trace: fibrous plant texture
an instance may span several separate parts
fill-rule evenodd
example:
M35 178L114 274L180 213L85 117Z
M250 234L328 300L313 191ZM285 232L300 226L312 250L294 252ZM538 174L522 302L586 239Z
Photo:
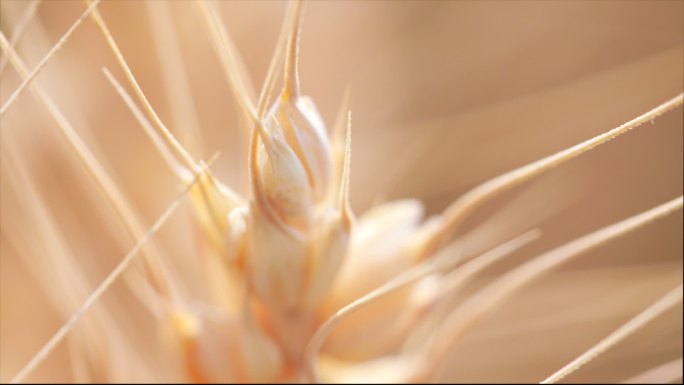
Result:
M551 382L682 381L682 130L683 6L681 2L402 2L78 1L4 0L0 3L2 183L0 321L0 381L206 382Z

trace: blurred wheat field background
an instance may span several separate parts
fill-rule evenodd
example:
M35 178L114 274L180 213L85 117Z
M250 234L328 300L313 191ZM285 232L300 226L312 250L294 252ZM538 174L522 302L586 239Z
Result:
M328 127L332 125L346 87L350 87L354 119L351 176L351 205L357 216L381 202L413 197L425 202L427 215L440 213L448 204L481 182L616 127L682 92L684 60L684 2L680 1L434 1L308 1L301 34L300 72L303 92L314 99ZM480 323L452 351L441 382L538 382L553 373L682 282L682 215L680 211L579 257L523 289ZM477 229L539 227L543 236L477 277L460 295L464 298L514 266L559 245L683 194L683 120L681 107L500 196L475 212L455 236ZM238 108L193 1L169 1L169 19L182 55L189 88L170 88L162 67L169 40L156 40L152 6L142 1L103 1L98 7L152 105L172 129L188 124L188 116L174 107L174 93L183 92L196 107L202 142L190 150L198 160L220 153L212 168L219 179L239 192L246 192L247 151ZM94 23L87 19L35 80L45 88L147 223L151 224L178 193L178 183L141 128L101 72L104 65L121 81L123 75ZM132 246L61 137L49 115L28 91L1 117L2 152L10 147L19 154L39 193L92 289L110 272ZM8 382L65 321L50 295L60 296L59 269L45 266L46 251L27 213L31 201L11 184L4 164L1 180L0 382ZM618 382L682 356L682 303L567 378L576 382ZM245 61L249 75L259 87L263 81L288 3L281 1L219 1L214 3ZM125 338L155 366L154 376L139 381L178 380L165 372L157 325L120 280L95 305L112 313L126 328ZM15 48L32 69L85 9L83 1L41 1ZM175 267L197 280L198 231L189 205L185 203L154 239ZM65 340L28 379L39 382L74 382L69 346ZM0 29L9 38L31 1L1 0ZM21 83L20 78L9 65L2 74L1 105ZM193 294L192 279L182 288Z

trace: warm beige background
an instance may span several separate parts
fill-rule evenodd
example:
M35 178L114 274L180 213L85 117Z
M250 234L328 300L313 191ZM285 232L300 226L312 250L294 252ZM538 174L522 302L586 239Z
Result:
M684 3L680 1L453 1L408 1L350 2L312 1L307 7L302 38L301 73L303 91L313 97L328 125L333 123L345 86L351 85L353 114L352 205L358 214L380 200L413 197L424 200L429 213L437 213L458 196L486 179L615 127L682 92ZM453 361L442 378L459 382L540 381L682 281L682 216L681 212L586 255L529 286L482 323L453 352ZM544 238L488 272L468 289L474 290L510 266L595 229L657 205L682 193L682 112L680 108L525 185L480 209L464 227L471 228L519 195L527 201L497 220L505 222L530 216L530 210L557 212L542 224ZM177 193L177 184L147 138L100 72L105 65L120 79L124 78L93 22L87 21L38 78L109 170L149 224ZM26 92L2 119L2 139L12 138L38 182L39 188L91 283L99 282L131 246L121 241L111 213L67 153L53 122L32 96ZM34 238L18 204L23 197L13 192L2 177L2 241L0 297L0 380L7 381L63 322L20 257L39 263L41 256L26 245ZM214 168L223 181L239 190L245 165L236 106L195 8L191 1L170 2L206 148L193 154L205 158L221 151ZM99 7L143 88L163 120L176 127L145 5L139 1L106 1ZM682 305L575 374L568 380L616 382L682 355ZM286 2L229 2L219 2L222 16L257 84L263 79L284 13ZM81 1L43 1L19 46L21 56L33 67L85 8ZM192 263L192 223L186 206L160 234L160 243L183 267ZM67 350L63 343L30 379L38 381L70 381ZM1 30L8 36L27 1L1 0ZM17 74L10 68L3 75L0 90L3 103L18 84ZM102 302L120 308L131 298L120 284ZM152 327L141 319L134 338L150 339ZM50 273L40 279L49 286Z

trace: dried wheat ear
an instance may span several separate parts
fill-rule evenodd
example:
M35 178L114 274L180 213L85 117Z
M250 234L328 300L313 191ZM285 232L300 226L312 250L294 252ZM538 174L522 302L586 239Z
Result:
M683 104L682 94L610 131L489 180L461 196L439 215L423 220L421 203L413 199L385 203L356 218L349 204L352 129L347 95L332 131L327 128L312 99L301 94L297 61L303 2L291 2L264 84L256 101L243 62L212 3L203 0L196 3L247 125L250 194L240 193L220 182L209 167L221 157L198 161L169 130L146 97L97 8L100 0L89 2L82 15L33 70L29 70L4 34L0 34L1 52L24 81L0 107L1 117L27 88L48 111L67 143L117 216L117 223L136 244L94 291L72 260L55 222L42 203L31 176L9 140L3 140L3 174L18 191L25 191L27 211L54 255L48 259L64 278L62 291L74 297L87 294L87 300L79 305L56 294L54 300L69 318L64 325L11 381L22 382L66 337L70 339L74 360L81 363L80 375L87 380L99 376L111 382L124 378L137 354L104 308L92 307L119 276L158 322L162 343L183 380L191 382L413 382L434 380L447 363L447 353L473 326L518 289L569 260L682 208L682 196L571 241L517 266L460 303L454 303L460 288L477 274L542 236L539 229L521 229L513 238L477 255L463 254L462 238L451 239L460 224L476 209L494 197ZM97 24L134 93L133 98L106 67L103 72L185 188L151 227L145 226L128 199L35 78L80 24L89 16ZM206 298L192 298L152 238L189 195L198 226L210 247L201 259L212 291ZM557 382L682 301L681 285L544 381ZM152 18L162 32L168 10L163 3L150 4ZM364 315L355 322L342 323L359 310ZM35 0L26 10L30 18L38 4ZM193 134L180 127L175 131L190 139ZM678 367L666 364L668 376Z

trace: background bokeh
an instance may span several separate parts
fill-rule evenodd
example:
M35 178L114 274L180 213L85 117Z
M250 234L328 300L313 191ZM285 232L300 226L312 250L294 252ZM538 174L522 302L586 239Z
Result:
M413 197L424 201L427 214L436 214L467 190L492 177L618 126L682 92L684 57L684 3L680 1L312 1L307 4L302 33L300 67L303 92L313 98L327 124L332 126L346 87L350 87L353 113L352 206L357 215L382 201ZM524 289L475 328L454 350L443 381L472 382L538 382L598 341L682 281L682 211L587 254ZM465 296L516 264L584 234L682 195L683 120L681 107L495 199L474 214L460 230L466 232L493 216L500 223L513 223L541 213L542 238L486 272L464 291ZM239 191L245 191L246 149L238 110L194 3L182 0L169 2L175 35L156 41L148 6L142 1L104 1L99 7L148 98L164 121L182 136L180 126L191 124L179 114L163 71L164 48L172 38L180 45L190 92L187 96L197 110L196 132L200 132L203 145L190 148L194 156L205 159L221 153L212 167L222 181ZM147 137L100 71L104 65L122 82L123 75L95 25L88 19L37 78L109 171L149 225L179 192L177 183ZM111 212L67 148L51 118L31 94L26 91L1 120L2 149L11 144L18 151L80 266L94 287L132 246L123 236ZM46 287L59 292L55 272L38 269L45 252L31 244L41 239L26 219L24 196L10 185L3 165L0 306L0 381L8 381L64 321L46 294ZM579 382L616 382L682 356L682 304L567 379ZM265 75L287 5L284 1L224 1L215 3L258 88ZM82 1L42 1L17 47L24 60L33 68L85 8ZM196 232L187 204L160 232L157 242L178 266L192 268ZM130 338L139 340L141 349L154 340L153 323L130 308L131 295L118 283L98 306L108 306L132 324ZM68 347L64 343L30 376L31 381L71 381ZM30 1L1 0L0 29L8 37ZM3 72L0 97L3 103L21 82L11 67Z

